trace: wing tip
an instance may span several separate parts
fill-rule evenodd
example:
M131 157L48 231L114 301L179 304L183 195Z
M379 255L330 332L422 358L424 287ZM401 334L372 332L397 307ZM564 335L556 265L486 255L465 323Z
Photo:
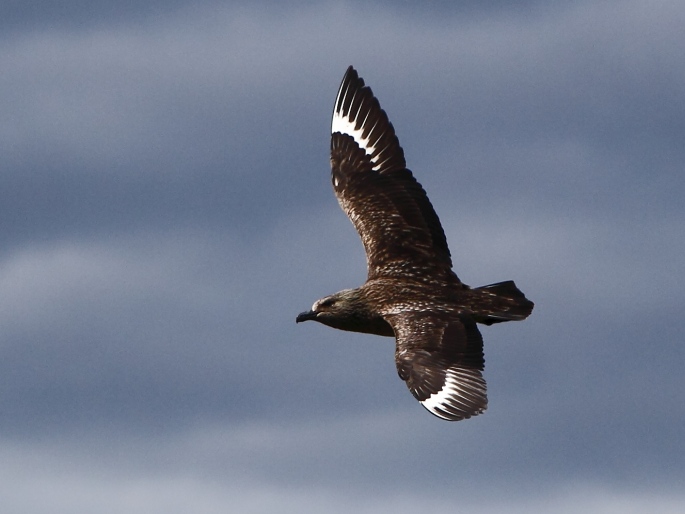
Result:
M486 383L480 372L473 370L466 371L462 369L449 368L445 376L445 380L442 388L423 400L419 400L423 407L439 418L450 421L460 421L483 413L487 408Z
M371 88L367 86L354 67L350 65L347 69L339 88L334 105L331 123L331 135L339 133L351 136L355 141L371 158L374 165L373 169L380 172L387 169L402 168L406 167L403 151L396 136L394 128L386 113L381 107Z
M436 417L443 420L448 421L460 421L472 418L483 413L487 410L487 406L484 406L472 411L466 412L453 413L442 409L438 407L430 407L426 406L423 402L421 402L423 407L430 413Z
M487 409L487 400L482 404L470 407L466 405L457 406L457 405L442 403L439 404L430 402L425 400L420 402L423 407L434 416L447 421L461 421L484 413Z

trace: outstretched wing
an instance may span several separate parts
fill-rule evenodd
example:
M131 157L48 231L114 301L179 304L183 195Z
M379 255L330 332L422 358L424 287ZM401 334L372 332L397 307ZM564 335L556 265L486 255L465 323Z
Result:
M362 240L367 256L368 278L398 275L440 279L455 279L450 254L441 224L424 190L406 167L403 153L393 127L371 91L353 68L349 67L340 87L335 103L332 122L331 159L333 188L340 204L356 228Z
M397 342L395 357L398 373L416 399L431 413L445 420L457 421L482 413L487 406L486 384L481 373L484 363L482 338L474 321L469 317L454 315L443 315L426 312L407 312L387 317L396 334Z

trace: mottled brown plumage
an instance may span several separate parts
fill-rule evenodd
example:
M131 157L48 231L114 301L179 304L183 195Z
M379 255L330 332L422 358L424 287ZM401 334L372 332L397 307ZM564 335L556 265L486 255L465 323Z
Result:
M337 329L396 337L396 369L415 397L433 414L446 420L461 420L480 413L487 407L486 385L481 373L484 363L482 338L475 322L486 324L525 319L532 311L534 305L509 281L473 289L462 283L452 269L451 257L441 224L424 190L406 167L403 152L392 125L373 94L353 68L349 67L338 92L333 113L331 148L332 183L338 201L358 231L366 252L368 274L366 283L361 288L344 290L315 302L311 310L298 315L297 322L314 320Z

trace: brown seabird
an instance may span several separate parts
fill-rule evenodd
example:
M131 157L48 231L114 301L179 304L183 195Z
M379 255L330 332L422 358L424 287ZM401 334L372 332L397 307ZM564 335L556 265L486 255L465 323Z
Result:
M332 184L339 203L358 231L366 251L368 275L364 285L356 289L344 290L316 301L310 311L299 314L296 321L314 320L336 329L396 337L395 359L398 373L416 399L431 413L445 420L457 421L482 413L487 407L486 383L481 373L484 367L483 342L476 323L488 324L525 319L532 311L533 305L511 280L473 289L462 282L452 270L451 256L441 224L424 190L406 167L403 151L385 112L371 91L351 65L343 79L335 101L332 123L331 150Z

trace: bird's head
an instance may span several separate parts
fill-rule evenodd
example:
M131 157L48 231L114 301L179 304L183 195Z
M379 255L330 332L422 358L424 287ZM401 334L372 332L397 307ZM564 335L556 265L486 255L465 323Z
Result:
M296 319L297 323L310 320L316 321L335 328L340 328L340 325L357 317L366 310L366 306L358 289L347 289L320 299L315 302L310 311L306 311L299 314Z

